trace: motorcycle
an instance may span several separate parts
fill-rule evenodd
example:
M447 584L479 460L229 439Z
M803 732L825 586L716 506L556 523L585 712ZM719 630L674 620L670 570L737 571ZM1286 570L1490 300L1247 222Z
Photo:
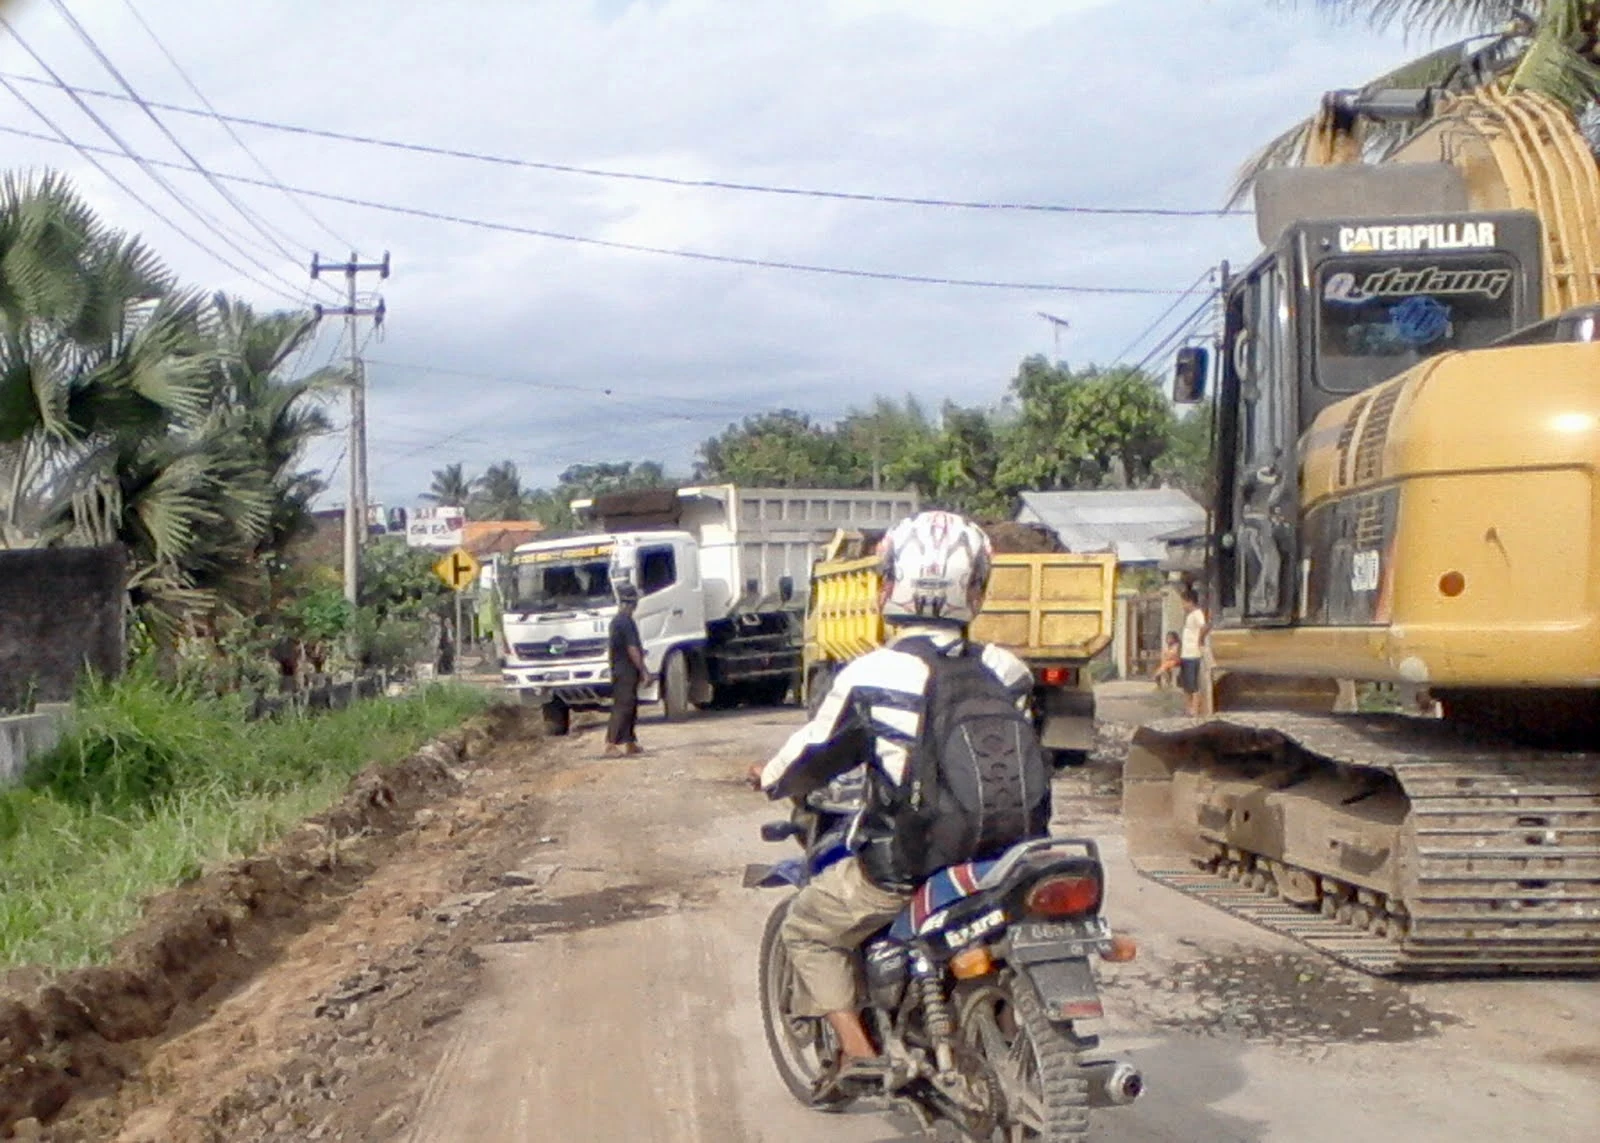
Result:
M1100 1058L1098 1037L1077 1032L1076 1022L1103 1015L1090 957L1130 961L1137 952L1131 939L1113 935L1100 913L1104 889L1104 869L1093 840L1051 837L1021 842L997 858L945 868L923 884L897 919L864 942L859 954L868 999L864 1015L886 1062L866 1094L882 1095L911 1113L928 1133L943 1119L970 1140L986 1143L1078 1143L1087 1138L1090 1109L1130 1104L1141 1094L1144 1079L1124 1059ZM789 896L770 915L760 949L760 995L768 1045L778 1072L795 1099L820 1110L836 1110L861 1095L860 1089L819 1091L819 1079L838 1052L827 1021L792 1014L793 971L779 933L793 895ZM746 869L747 887L799 887L848 853L844 836L858 802L852 791L836 782L795 800L790 820L763 825L765 841L800 840L803 856Z

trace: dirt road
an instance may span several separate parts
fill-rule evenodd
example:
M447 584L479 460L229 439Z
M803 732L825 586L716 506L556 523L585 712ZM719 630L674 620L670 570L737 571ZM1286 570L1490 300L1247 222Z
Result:
M410 1140L780 1140L885 1141L911 1134L910 1125L876 1111L823 1117L794 1106L767 1061L753 984L757 941L773 895L739 888L741 866L763 854L755 829L772 811L735 781L744 764L767 753L797 721L795 714L731 716L648 730L649 758L625 764L595 760L589 742L574 746L548 813L558 841L538 847L537 862L560 863L547 892L568 897L627 887L634 905L611 924L553 929L532 942L500 946L488 955L482 990L459 1021L429 1083ZM1600 995L1582 983L1477 983L1407 988L1370 982L1134 876L1119 855L1112 799L1073 800L1069 780L1059 799L1065 820L1105 839L1112 854L1112 916L1144 943L1140 962L1106 970L1111 1003L1103 1034L1129 1050L1148 1075L1151 1094L1135 1108L1103 1114L1096 1139L1182 1141L1400 1139L1588 1139L1600 1117Z
M156 1143L316 1140L506 1143L525 1141L755 1141L881 1143L917 1137L910 1123L875 1107L827 1117L792 1102L768 1062L755 996L755 950L775 893L740 888L744 863L772 856L755 831L775 811L738 782L745 765L766 755L801 718L788 710L715 716L641 729L650 754L637 760L602 760L594 733L512 750L462 780L460 793L419 815L416 839L293 942L210 1019L160 1047L138 1080L98 1108L102 1131L56 1136ZM1143 1067L1150 1090L1136 1107L1100 1113L1092 1136L1103 1143L1388 1140L1587 1140L1600 1120L1600 988L1588 982L1457 982L1404 987L1363 978L1134 875L1123 858L1108 771L1088 769L1059 781L1057 826L1101 837L1110 863L1110 916L1142 942L1138 962L1103 968L1108 1014L1099 1032ZM1137 713L1112 692L1102 706L1113 717Z

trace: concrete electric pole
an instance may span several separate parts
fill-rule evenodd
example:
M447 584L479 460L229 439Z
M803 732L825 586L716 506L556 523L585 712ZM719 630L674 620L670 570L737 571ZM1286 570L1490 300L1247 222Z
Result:
M343 272L347 287L347 304L341 307L313 306L317 320L330 315L341 315L346 318L351 389L347 452L349 467L348 493L344 517L343 573L346 599L354 606L359 602L360 571L359 556L367 535L367 469L364 365L361 360L357 328L358 318L372 316L375 326L382 326L386 306L380 296L373 307L362 308L357 305L356 275L366 272L376 272L385 280L390 274L390 260L387 251L379 263L361 263L353 251L348 262L322 262L314 253L310 275L315 280L325 273Z

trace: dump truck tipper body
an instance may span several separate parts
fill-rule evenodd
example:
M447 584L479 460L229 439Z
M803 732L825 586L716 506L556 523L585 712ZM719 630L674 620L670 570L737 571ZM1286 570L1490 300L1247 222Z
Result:
M615 610L613 580L631 580L641 595L635 615L653 682L640 697L662 702L669 718L683 717L692 707L782 701L799 680L802 622L813 563L840 527L884 528L917 510L916 494L796 489L749 489L722 485L615 494L573 503L578 520L596 525L593 534L524 544L513 552L502 589L506 654L502 683L544 709L550 730L564 733L571 709L603 709L611 695L606 632Z
M1068 553L996 554L983 609L970 628L973 639L1002 645L1026 661L1034 673L1033 712L1043 745L1070 760L1087 753L1093 742L1094 702L1089 662L1110 644L1116 575L1114 555ZM885 629L879 612L880 581L876 556L824 559L813 569L809 605L806 613L804 665L807 703L814 707L841 666L882 644ZM842 539L832 547L836 555L865 545Z

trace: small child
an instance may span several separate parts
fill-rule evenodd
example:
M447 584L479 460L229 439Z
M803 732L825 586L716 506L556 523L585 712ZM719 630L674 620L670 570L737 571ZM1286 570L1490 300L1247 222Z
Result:
M1178 632L1168 632L1162 658L1155 674L1155 680L1159 688L1174 687L1181 662L1181 644Z

